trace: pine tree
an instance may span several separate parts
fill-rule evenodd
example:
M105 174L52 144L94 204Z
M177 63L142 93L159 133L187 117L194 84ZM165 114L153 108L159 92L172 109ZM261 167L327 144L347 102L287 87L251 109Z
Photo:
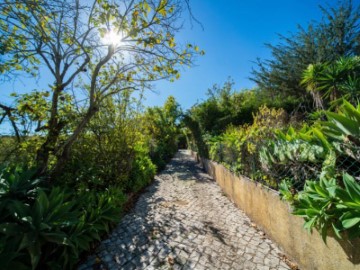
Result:
M344 0L335 7L320 7L324 18L319 22L311 22L306 29L298 25L298 32L293 34L288 37L280 35L281 43L274 45L270 44L266 44L270 49L272 53L272 58L267 60L257 59L257 68L253 69L251 79L258 84L259 88L263 90L273 98L290 96L300 102L304 102L313 106L311 97L305 86L300 84L303 72L310 64L337 61L340 57L360 55L360 5L354 5L351 0Z

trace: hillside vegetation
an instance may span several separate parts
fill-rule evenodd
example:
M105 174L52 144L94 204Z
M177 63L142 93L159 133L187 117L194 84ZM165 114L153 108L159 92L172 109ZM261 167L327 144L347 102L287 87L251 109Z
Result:
M333 8L322 9L324 20L283 38L280 44L268 46L272 53L272 59L258 61L251 77L258 87L236 92L231 80L210 89L206 100L183 112L174 97L170 96L162 106L145 108L141 99L154 82L165 79L173 81L179 78L183 66L191 67L195 57L205 54L194 44L179 44L175 38L182 25L182 13L192 16L188 0L96 0L92 1L60 0L39 1L5 0L0 4L0 81L11 82L25 77L30 86L40 81L47 89L21 89L11 94L11 101L0 104L0 269L74 269L84 253L92 250L119 220L130 200L152 181L156 172L162 170L181 145L198 151L201 156L220 162L234 172L243 174L279 191L294 206L294 214L304 217L306 229L319 229L325 239L330 229L339 237L357 238L360 233L360 188L359 183L360 161L360 8L345 0Z

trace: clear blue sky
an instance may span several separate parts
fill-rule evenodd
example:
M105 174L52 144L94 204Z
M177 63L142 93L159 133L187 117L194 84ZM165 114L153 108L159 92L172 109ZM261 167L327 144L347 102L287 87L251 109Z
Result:
M190 0L194 16L204 25L204 31L195 22L192 30L187 24L178 37L178 41L195 43L206 52L205 56L199 57L196 62L196 66L183 72L180 79L174 83L162 82L155 84L158 94L147 92L145 105L162 105L169 95L173 95L184 109L188 109L195 103L205 98L207 90L214 84L223 84L229 76L234 80L236 89L250 88L256 85L248 79L257 57L268 59L271 55L270 51L263 43L270 43L275 44L279 42L278 34L288 35L289 32L296 32L298 24L305 27L311 20L319 21L321 17L320 5L325 6L329 3L332 7L337 4L336 0L325 1L315 0L222 0ZM352 1L356 4L358 0Z
M320 21L321 17L319 5L335 5L338 0L321 1L317 0L225 0L190 0L193 15L202 23L204 29L194 22L192 29L187 21L184 25L184 29L179 33L177 41L183 43L191 43L197 45L206 52L205 56L198 57L195 66L182 72L180 80L173 83L163 81L155 85L156 93L146 92L144 104L149 106L162 105L169 95L173 95L185 110L206 97L207 89L214 84L223 84L230 76L235 82L235 88L239 90L255 86L248 78L257 57L266 58L271 57L269 49L263 43L275 43L279 42L278 34L286 35L290 32L296 32L298 23L304 27L312 20ZM37 88L46 88L48 83L45 72L37 85L24 78L12 84L0 85L0 101L10 102L9 94L14 91L22 92L26 90ZM189 19L186 13L183 20ZM353 0L355 4L360 0Z

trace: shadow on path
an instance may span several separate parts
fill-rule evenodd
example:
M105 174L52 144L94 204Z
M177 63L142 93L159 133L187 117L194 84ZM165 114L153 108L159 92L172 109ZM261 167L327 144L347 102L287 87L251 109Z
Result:
M290 269L287 265L279 259L281 254L277 247L258 230L251 226L250 220L225 197L217 185L189 155L187 151L181 149L163 171L156 176L154 181L139 198L134 207L121 221L108 238L102 242L95 252L79 269L178 269Z

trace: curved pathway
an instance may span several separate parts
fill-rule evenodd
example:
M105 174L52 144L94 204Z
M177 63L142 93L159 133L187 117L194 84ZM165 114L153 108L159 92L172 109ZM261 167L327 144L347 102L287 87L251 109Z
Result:
M163 172L157 175L153 184L148 187L138 200L133 210L124 217L108 238L102 242L93 255L89 257L85 263L78 270L93 269L193 269L254 269L259 270L282 269L291 269L283 260L285 257L274 243L250 221L248 217L224 196L220 188L193 160L186 151L180 151Z

